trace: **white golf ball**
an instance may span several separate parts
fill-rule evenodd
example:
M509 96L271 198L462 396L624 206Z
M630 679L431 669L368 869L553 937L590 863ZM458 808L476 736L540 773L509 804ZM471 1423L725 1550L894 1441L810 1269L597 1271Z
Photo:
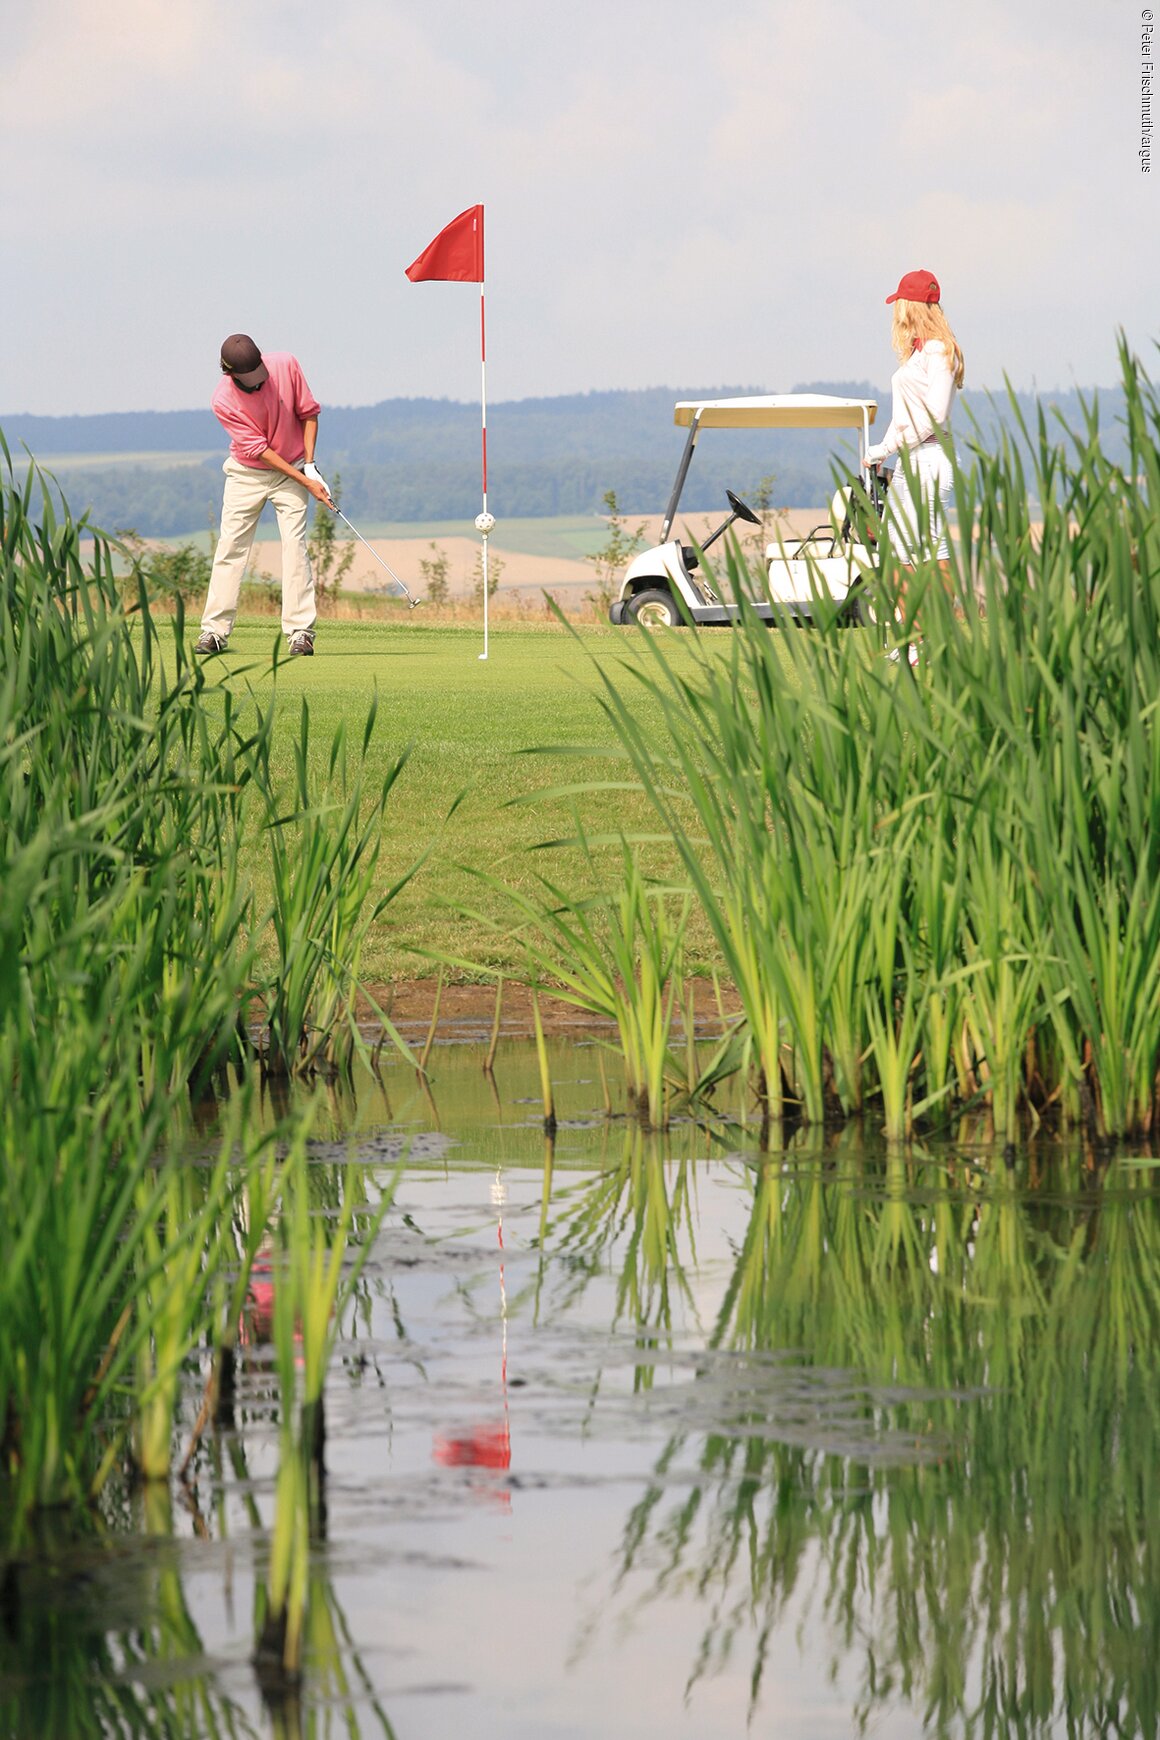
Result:
M487 536L495 528L496 520L490 512L481 512L476 518L474 522L476 528L482 535Z

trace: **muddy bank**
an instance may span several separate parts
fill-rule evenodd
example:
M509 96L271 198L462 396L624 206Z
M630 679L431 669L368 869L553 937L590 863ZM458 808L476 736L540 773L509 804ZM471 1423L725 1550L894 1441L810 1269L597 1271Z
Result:
M497 994L494 984L444 983L441 992L436 978L403 980L371 988L371 996L408 1040L428 1034L438 1004L437 1039L467 1042L488 1040L495 1018ZM552 1037L613 1031L612 1024L567 1003L543 990L540 995L541 1018L546 1035ZM532 995L528 987L504 981L500 1009L500 1031L502 1038L525 1039L533 1037ZM694 1011L698 1029L720 1026L721 1009L729 1016L739 1012L739 1001L731 989L722 987L720 1005L712 982L694 980ZM374 1017L369 1005L362 1011L369 1022Z

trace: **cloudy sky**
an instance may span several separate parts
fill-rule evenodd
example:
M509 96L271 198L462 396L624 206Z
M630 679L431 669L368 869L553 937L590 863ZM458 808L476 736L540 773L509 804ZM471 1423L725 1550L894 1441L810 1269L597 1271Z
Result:
M404 394L471 399L478 391L478 298L473 286L407 283L402 270L448 220L476 201L487 208L488 395L494 400L618 387L746 382L779 391L813 378L889 378L887 294L908 267L932 267L967 356L969 384L1050 387L1112 380L1117 326L1155 363L1160 173L1140 174L1140 5L1134 0L980 0L955 8L840 0L489 0L0 0L1 410L55 413L192 407L208 399L221 337L242 328L268 349L294 349L323 403L362 404Z

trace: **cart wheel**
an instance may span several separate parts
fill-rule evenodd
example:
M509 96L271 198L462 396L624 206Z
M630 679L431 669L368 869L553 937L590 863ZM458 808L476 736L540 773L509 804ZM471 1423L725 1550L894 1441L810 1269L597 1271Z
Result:
M648 589L635 594L628 604L626 613L629 618L643 628L666 627L678 627L681 620L675 601L668 591L657 589Z

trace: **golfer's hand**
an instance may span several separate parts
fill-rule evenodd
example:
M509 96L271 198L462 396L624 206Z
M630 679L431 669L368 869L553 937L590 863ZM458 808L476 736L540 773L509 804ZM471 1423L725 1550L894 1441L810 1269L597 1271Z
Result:
M330 494L327 484L315 465L311 462L304 465L302 474L304 483L312 495L325 505L334 510L335 504Z

